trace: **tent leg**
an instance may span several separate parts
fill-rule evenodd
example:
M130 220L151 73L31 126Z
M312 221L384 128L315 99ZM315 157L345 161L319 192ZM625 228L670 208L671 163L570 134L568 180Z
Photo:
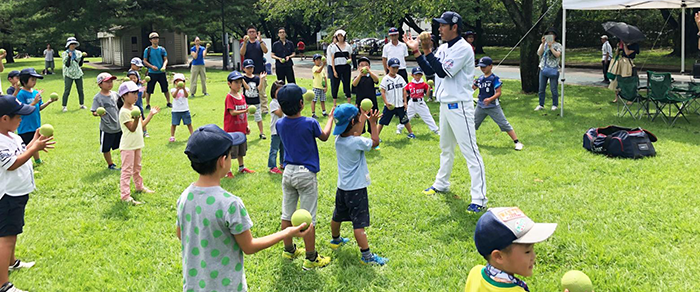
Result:
M682 7L681 24L681 68L680 72L683 73L685 72L685 47L686 35L685 31L686 25L686 12L685 5L684 3Z
M560 100L561 98L560 107L560 116L563 117L564 115L564 86L566 78L565 77L565 65L566 43L566 9L563 9L562 18L562 56L561 54L562 60L561 81Z

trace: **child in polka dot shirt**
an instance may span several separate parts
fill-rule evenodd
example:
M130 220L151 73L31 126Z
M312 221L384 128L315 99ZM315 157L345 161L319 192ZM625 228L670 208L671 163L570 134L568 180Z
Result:
M177 202L177 236L181 240L183 276L183 291L248 291L245 274L243 254L252 254L269 247L286 238L305 236L309 229L305 223L295 227L290 227L276 233L260 238L253 238L250 229L253 224L241 199L221 188L220 181L228 172L231 166L231 159L235 157L239 151L239 147L245 139L242 133L227 133L217 126L211 124L199 128L190 137L185 150L193 169L200 175L198 180L184 190Z

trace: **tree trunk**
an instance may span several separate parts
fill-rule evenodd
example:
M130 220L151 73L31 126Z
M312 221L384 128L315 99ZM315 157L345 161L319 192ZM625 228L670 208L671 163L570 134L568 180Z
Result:
M481 0L477 0L475 10L474 8L475 13L478 17L475 22L474 32L476 33L474 43L475 49L475 53L480 54L484 54L483 45L484 47L485 39L484 31L483 29L481 15Z
M539 80L538 71L539 59L537 55L537 51L540 41L537 34L531 33L520 43L520 64L521 88L525 93L534 93L538 91Z
M14 63L13 48L13 47L12 43L6 40L2 43L3 48L7 51L6 59L6 63Z

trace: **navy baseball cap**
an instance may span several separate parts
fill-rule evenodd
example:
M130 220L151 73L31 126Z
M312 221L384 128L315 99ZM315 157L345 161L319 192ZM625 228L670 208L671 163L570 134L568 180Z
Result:
M370 61L370 59L364 56L362 57L360 57L357 61L359 65L360 62L364 62L362 61L369 63L367 64L371 64Z
M414 67L412 70L412 75L419 74L424 74L422 69L419 67Z
M44 77L40 74L37 73L34 68L25 68L20 71L19 75L22 76L28 75L32 77L37 77L35 78L43 79Z
M214 124L209 124L198 128L198 129L193 132L188 141L184 152L192 162L199 163L207 162L218 158L222 156L234 145L232 136Z
M18 77L20 73L20 72L16 70L14 70L8 73L8 80L9 78Z
M255 65L254 66L254 61L251 59L245 59L243 62L243 67L245 68L250 67L254 67Z
M467 30L464 34L465 36L474 35L475 37L476 33L470 30L468 32Z
M11 114L20 115L28 115L32 113L36 110L37 107L23 104L13 96L9 95L0 95L0 117L4 115L13 115Z
M493 64L493 60L489 57L487 56L480 58L478 65L480 67L486 67Z
M449 11L442 13L441 17L437 18L433 18L433 21L437 22L441 24L446 24L450 25L457 24L459 28L460 27L462 26L462 18L458 13L450 11Z
M357 115L359 111L357 107L351 104L346 103L340 105L335 109L333 113L333 117L335 120L336 125L333 131L333 135L338 135L342 134L346 130L349 125L350 121Z
M525 215L518 207L506 207L504 208L491 208L478 220L475 231L474 240L478 252L483 256L488 256L495 250L500 250L504 249L513 243L530 244L541 242L549 238L554 232L557 226L557 223L536 223Z
M390 58L387 63L389 67L400 67L400 61L396 58Z
M232 81L240 79L244 78L243 77L243 75L238 71L235 70L228 74L227 81Z
M388 32L388 35L394 35L399 34L399 30L395 27L391 27Z
M304 88L299 86L293 83L290 83L285 85L279 90L277 94L277 98L280 104L285 104L289 103L298 104L299 101L303 99L303 94L308 91Z
M321 59L322 57L322 55L318 54L314 54L312 60Z

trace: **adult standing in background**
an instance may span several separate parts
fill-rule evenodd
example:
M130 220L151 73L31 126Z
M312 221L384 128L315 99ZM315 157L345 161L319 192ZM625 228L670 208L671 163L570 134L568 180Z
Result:
M208 96L206 84L206 72L204 59L208 53L209 43L206 47L202 47L200 38L197 35L194 40L194 46L190 50L190 54L193 59L191 65L191 73L190 84L191 96L194 97L197 92L197 80L198 76L201 80L202 86L202 92L204 96Z
M45 67L44 74L53 74L54 68L55 70L54 55L54 51L51 47L50 44L47 44L47 48L43 51L43 55L45 56Z
M67 50L62 53L64 85L64 91L62 100L63 112L67 112L67 104L69 95L70 95L72 84L75 83L79 97L80 109L87 109L84 105L83 76L83 72L81 68L83 64L83 53L75 48L79 47L79 43L75 37L68 37L66 45Z
M383 66L386 74L388 74L389 70L387 63L389 59L393 58L397 58L400 62L398 74L403 77L405 82L408 83L409 81L407 74L405 57L409 56L408 55L408 51L405 43L399 42L399 32L397 28L394 27L390 28L388 33L391 41L383 46L382 59Z
M357 70L358 66L358 60L357 56L359 52L359 47L358 42L353 40L354 41L350 41L350 42L352 49L351 60L352 58L352 68L353 70Z
M352 53L352 46L345 41L347 36L345 31L339 28L334 35L337 41L337 42L329 47L328 52L329 56L333 56L330 62L333 70L333 79L331 79L331 86L332 96L334 103L334 108L336 105L340 83L342 80L344 93L348 103L351 103L351 72L350 57Z
M602 61L603 75L604 79L603 82L609 85L610 81L609 78L608 80L607 74L612 56L613 53L612 48L610 44L606 35L602 35L604 36L601 36L602 48Z
M243 42L240 49L240 54L244 56L243 60L250 59L254 61L254 69L253 74L258 75L264 71L266 71L265 67L264 56L268 51L266 44L262 41L261 36L256 27L251 25L247 29L246 34L243 39ZM262 114L266 114L268 112L267 97L264 93L266 88L263 88L260 97Z
M286 78L286 83L296 83L293 67L294 64L292 58L296 56L294 44L291 41L286 39L286 31L284 27L280 27L278 30L278 35L280 39L272 44L272 58L276 60L276 72L277 80L284 81Z
M562 52L563 46L556 41L556 32L550 28L542 38L542 42L538 49L537 53L540 58L539 66L540 70L539 75L539 105L533 110L538 111L544 109L547 82L550 82L550 89L552 96L552 105L551 110L556 111L558 104L558 87L559 69L560 57Z
M145 109L146 111L150 110L150 97L154 92L156 83L159 83L161 90L166 97L167 107L172 108L172 104L170 101L170 94L168 89L169 85L167 79L166 73L165 71L168 63L167 52L165 48L159 45L159 34L155 32L149 33L149 39L151 43L144 51L143 58L143 62L148 69L148 75L152 79L147 83L147 87L145 96L147 104Z

